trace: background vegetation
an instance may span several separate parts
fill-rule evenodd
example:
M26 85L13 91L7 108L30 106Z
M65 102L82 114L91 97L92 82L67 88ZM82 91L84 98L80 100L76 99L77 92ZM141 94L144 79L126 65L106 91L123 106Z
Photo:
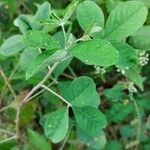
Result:
M30 79L26 80L26 71L32 60L37 54L34 50L28 49L15 55L9 56L5 56L0 52L0 137L0 150L42 150L59 149L74 150L93 149L116 150L130 149L149 150L150 148L150 69L148 60L150 47L150 13L148 11L148 15L143 27L142 27L135 33L122 40L136 49L136 54L138 54L139 68L133 68L127 73L128 68L123 68L119 66L130 66L130 62L126 59L131 57L134 59L134 52L125 51L122 55L123 55L122 61L115 65L107 67L91 66L86 65L75 57L72 61L67 61L65 67L55 72L46 83L51 86L52 90L57 93L63 93L63 87L67 85L66 81L72 81L81 76L87 76L92 78L96 85L96 89L100 97L98 109L106 116L107 127L103 121L105 127L97 137L90 137L81 132L77 131L75 124L73 112L70 108L69 113L70 118L69 123L69 130L64 139L54 144L48 136L44 134L43 125L45 121L46 115L51 113L66 105L57 96L45 90L44 91L38 90L38 95L34 95L31 100L20 108L20 112L18 117L18 106L31 89L41 81L45 75L46 69L34 75ZM32 15L36 14L37 7L46 0L0 0L0 46L11 36L22 33L17 27L16 18L22 14L28 14ZM80 19L77 20L75 11L65 26L67 40L80 39L83 34L85 39L89 33L87 30L86 35L84 31L85 26L79 25ZM61 26L56 26L55 22L52 22L44 22L45 31L57 39L63 48L65 41ZM92 0L100 6L104 14L106 20L113 9L126 0ZM74 0L49 0L53 13L62 18L67 7ZM143 2L146 8L149 10L150 6L150 0L137 0ZM31 17L31 26L36 28L38 26ZM128 27L130 23L126 25L127 30L123 30L125 35L128 31ZM87 93L92 93L97 92L90 89ZM142 17L136 19L135 25ZM18 134L20 138L16 139L16 134ZM120 47L114 44L115 48L119 48ZM124 45L122 45L120 49L124 49ZM70 32L74 35L69 37ZM9 40L11 46L13 41ZM77 86L76 90L82 86ZM83 83L80 77L80 83ZM92 111L89 107L88 111ZM128 50L132 49L130 46ZM84 0L80 0L82 3Z

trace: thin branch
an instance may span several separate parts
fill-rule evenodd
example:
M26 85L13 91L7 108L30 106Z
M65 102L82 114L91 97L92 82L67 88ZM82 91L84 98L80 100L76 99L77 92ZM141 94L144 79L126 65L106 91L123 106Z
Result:
M16 134L12 132L4 129L0 128L0 132L8 134L14 136Z
M8 108L12 108L14 107L9 105L7 106L6 106L1 109L0 108L0 113L1 113L5 110L10 109Z
M9 83L10 81L16 72L19 66L19 62L14 68L9 77L8 78ZM2 93L0 97L0 106L1 106L4 95L5 97L6 89L7 85L5 84L2 90Z
M20 137L20 111L21 107L22 106L18 105L16 115L16 128L15 126L16 130L16 138L19 139Z
M0 73L2 76L5 82L9 89L12 94L13 98L14 96L15 101L17 101L17 97L15 92L13 88L9 82L9 80L5 74L1 66L0 67Z
M45 88L45 89L59 98L69 106L67 107L71 106L71 104L61 96L46 86L45 85L41 85L41 87Z
M137 103L133 96L133 93L130 93L130 97L131 101L133 101L135 108L138 120L137 132L137 136L136 137L137 141L140 141L141 129L142 122L141 121L141 116L139 108ZM138 142L138 144L139 144L139 143Z
M67 41L66 32L65 31L64 24L61 24L62 29L64 37L65 48L66 50L66 45Z
M29 100L33 99L45 91L45 89L42 89L42 90L38 92L34 95L30 97L27 101L31 101ZM53 84L57 82L55 81L54 81L47 86L48 87L49 87L53 85Z
M73 77L76 78L77 76L74 71L69 65L68 68Z
M27 102L30 96L32 96L33 93L41 87L41 85L43 85L52 73L57 66L58 66L59 62L56 62L51 68L48 72L46 76L44 77L42 81L37 84L27 95L23 100L22 103L22 105Z
M61 74L61 75L69 79L74 80L74 77L68 74L64 73Z
M2 141L0 141L0 144L11 140L14 139L16 139L16 136L12 136L12 137L6 139Z
M63 150L67 142L69 135L69 133L65 138L60 148L59 149L59 150Z

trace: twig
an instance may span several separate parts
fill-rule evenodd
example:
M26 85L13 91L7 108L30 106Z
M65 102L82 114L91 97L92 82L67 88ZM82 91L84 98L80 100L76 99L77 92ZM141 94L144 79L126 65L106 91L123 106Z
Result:
M1 106L3 98L6 92L6 89L7 85L5 84L2 90L2 93L0 97L0 106ZM14 67L14 68L9 77L8 76L8 81L10 81L14 75L17 69L18 69L19 63Z
M72 80L74 79L74 77L68 74L64 73L61 74L61 75Z
M71 106L71 104L61 96L46 86L45 85L41 85L41 87L45 88L45 89L53 94L59 98L63 101L69 106L67 107Z
M6 106L1 109L0 108L0 113L7 109L12 108L14 107L9 105L7 106Z
M69 133L65 138L60 148L59 149L59 150L63 150L67 142L69 135Z
M43 85L52 73L59 63L60 62L56 62L51 68L41 82L38 83L27 95L21 102L18 106L17 108L16 119L16 138L19 139L20 135L20 110L22 105L30 100L29 97L30 99L30 95L31 97L33 93L41 87L41 85Z
M66 34L64 26L64 24L61 24L62 29L64 37L65 48L66 50L66 45L67 41Z
M57 66L58 66L59 62L56 62L51 68L48 72L46 76L44 77L42 81L37 84L27 95L23 100L22 103L22 105L27 102L30 96L32 96L33 93L41 87L41 85L43 85L52 73Z
M69 65L68 68L73 77L76 78L77 76L73 70Z
M11 140L14 139L16 139L16 136L12 136L12 137L6 139L2 141L0 141L0 144Z
M20 111L21 107L22 106L18 105L16 115L16 138L19 139L20 137Z
M12 96L13 96L15 101L17 101L17 97L15 92L13 88L9 82L9 81L3 70L1 66L0 67L0 73L2 76L5 82L9 89L12 94Z
M137 145L140 144L140 140L141 130L141 124L142 126L141 118L140 111L138 107L138 105L136 101L133 96L133 93L130 93L129 97L130 96L131 101L133 101L135 108L138 120L137 133L136 137L136 141L139 141L135 143L137 143Z
M30 97L27 101L31 101L29 100L33 99L45 91L45 89L42 89L42 90L38 92L34 95ZM53 85L53 84L57 82L55 81L54 81L47 86L48 87L49 87Z
M14 136L16 134L12 132L4 129L0 128L0 132L6 133L11 135Z

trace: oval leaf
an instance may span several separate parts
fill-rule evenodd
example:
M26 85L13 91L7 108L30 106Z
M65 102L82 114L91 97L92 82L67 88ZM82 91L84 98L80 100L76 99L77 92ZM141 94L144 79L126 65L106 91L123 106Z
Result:
M49 51L45 51L40 54L34 59L33 60L30 64L29 67L26 72L26 79L28 79L34 75L36 73L41 70L46 68L47 66L52 64L53 63L57 61L61 61L62 59L66 57L67 54L65 53L67 52L62 50L55 52L55 50L47 50Z
M41 32L42 31L35 30L31 30L25 33L23 38L24 42L27 47L38 48L49 49L47 50L55 49L59 49L60 47L59 43L51 36L49 34Z
M94 82L91 78L84 76L77 78L69 84L65 84L64 82L60 83L59 84L59 88L64 98L70 102L73 106L81 107L89 105L88 106L98 107L100 103L100 99L99 95L96 90L96 86Z
M130 67L138 63L138 55L135 49L129 45L125 43L121 42L111 42L111 43L116 49L119 53L119 59L117 63L118 66L124 69L127 67Z
M35 57L36 57L41 53L37 50L39 49L29 48L25 48L27 49L23 49L25 50L21 53L20 62L21 67L25 72L30 65L33 59L35 59Z
M105 29L105 33L104 37L108 40L121 40L131 35L139 29L143 25L146 20L147 16L147 9L143 3L138 1L130 1L122 3L115 8L110 14L106 23Z
M35 15L35 18L39 21L47 20L50 19L51 11L51 7L50 3L46 2L45 1L42 5L38 6L38 9Z
M72 48L71 47L70 53L71 53L80 60L86 64L90 65L94 65L107 66L115 64L118 60L119 55L117 50L108 42L104 40L98 39L93 39L88 41L82 42L78 44Z
M13 55L17 53L25 48L25 45L23 44L22 35L14 35L16 36L12 36L7 39L1 46L0 49L0 53L5 56L9 56Z
M102 29L104 25L104 15L102 11L98 5L94 2L90 1L86 1L82 3L77 7L77 9L76 14L78 22L79 22L79 24L84 31L88 29L90 26L94 24L101 27Z
M33 148L37 150L51 150L52 149L51 146L43 135L41 135L38 133L30 129L28 131L28 137L29 143L31 148Z
M136 48L141 49L147 50L150 51L150 26L143 26L142 28L133 35L131 36L129 40L130 44Z
M90 134L88 135L93 135L101 131L102 128L106 127L107 123L106 119L103 113L101 112L97 109L93 107L87 106L83 107L80 108L78 107L73 107L73 110L74 112L77 125L78 129L79 128L86 133Z
M69 108L65 107L63 108L62 108L54 112L48 116L46 122L45 121L45 126L44 128L46 136L51 139L54 143L58 143L59 142L66 136L68 129L69 118L68 115L68 109Z

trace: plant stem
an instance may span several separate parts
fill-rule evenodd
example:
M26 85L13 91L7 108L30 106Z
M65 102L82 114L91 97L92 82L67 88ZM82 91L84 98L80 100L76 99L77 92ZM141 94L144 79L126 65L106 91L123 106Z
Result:
M34 95L32 96L28 99L27 100L26 102L29 101L37 96L45 91L45 89L42 89L42 90L38 92ZM48 87L49 87L53 85L53 84L57 82L55 81L54 81L47 86Z
M68 68L73 77L76 78L77 76L74 71L69 65Z
M10 109L8 108L12 108L14 107L7 105L9 106L6 106L1 109L0 108L0 113L4 111L5 110Z
M0 132L6 133L13 136L16 134L12 132L4 129L0 128Z
M67 41L66 34L64 26L64 24L61 24L62 29L64 37L65 48L66 50L66 45Z
M69 133L65 138L60 148L59 149L59 150L63 150L67 142L69 135Z
M69 106L67 107L71 106L71 104L61 96L46 86L45 85L41 85L41 87L45 88L45 89L59 98Z
M16 139L19 139L20 137L20 112L21 106L20 103L17 107L16 118L16 128L15 126L16 130Z
M43 80L36 85L27 95L23 100L22 103L23 104L27 102L30 96L32 96L33 93L41 87L41 85L43 85L52 73L57 66L58 66L59 62L56 62L49 70L47 74L43 79Z
M16 139L16 136L12 136L12 137L6 139L2 141L0 141L0 144L11 140L14 139Z
M141 117L139 108L137 103L133 96L133 93L130 93L130 97L131 101L133 101L135 108L138 120L137 133L137 137L136 135L137 141L140 141L141 129L141 123L142 125L141 121Z
M15 92L13 88L9 82L9 81L3 70L1 66L0 67L0 73L2 76L5 82L9 89L12 94L12 96L13 96L15 101L17 101L17 97Z
M69 79L74 80L74 77L68 74L64 73L61 74L61 75Z
M30 100L29 97L30 99L30 95L31 97L33 93L41 87L41 85L43 85L47 80L57 66L58 66L59 62L58 62L54 63L54 64L49 70L45 77L44 76L43 80L38 83L27 95L22 101L21 104L20 102L17 108L16 119L16 138L19 139L20 135L20 110L22 105Z

